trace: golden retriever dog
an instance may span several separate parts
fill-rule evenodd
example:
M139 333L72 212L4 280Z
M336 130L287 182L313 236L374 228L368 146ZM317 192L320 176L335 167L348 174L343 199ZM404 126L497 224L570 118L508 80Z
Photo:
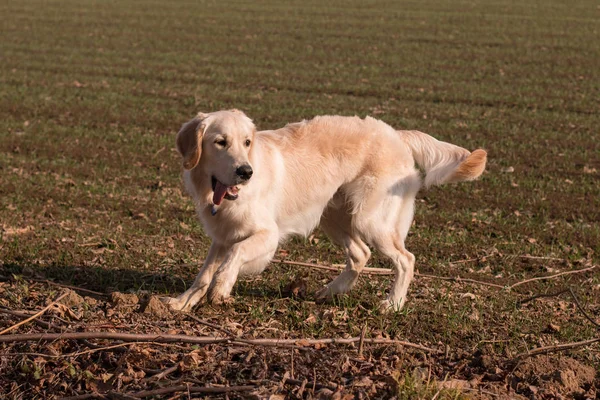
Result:
M485 169L487 154L481 148L472 152L417 131L398 131L381 121L368 117L320 116L275 130L257 131L251 119L238 109L198 115L183 125L177 136L176 143L183 160L185 186L194 199L199 217L212 242L205 261L192 286L177 298L163 298L173 310L189 310L205 297L217 305L228 298L239 275L262 273L273 257L280 242L292 235L308 235L318 224L332 241L343 247L346 255L346 266L339 276L317 293L317 299L325 299L348 292L355 284L371 253L368 244L390 259L396 275L387 298L381 302L381 310L400 310L405 303L409 284L413 278L415 258L405 247L404 242L412 222L415 197L420 188L447 183L472 180L480 176ZM424 171L424 179L415 164Z

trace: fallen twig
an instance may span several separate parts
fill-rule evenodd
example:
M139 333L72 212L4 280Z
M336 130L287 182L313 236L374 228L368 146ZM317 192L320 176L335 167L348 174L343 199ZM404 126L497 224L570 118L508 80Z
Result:
M28 352L10 353L6 355L11 356L31 356L49 358L57 359L58 358L62 358L77 357L82 355L89 354L100 351L111 350L134 345L139 344L146 344L149 342L129 342L108 346L95 346L94 348L82 351L78 351L70 353L60 354L54 354L34 353ZM94 345L86 340L81 340L87 345Z
M71 289L73 290L90 294L103 297L107 297L107 294L91 290L76 286L65 284L59 283L45 279L36 278L30 277L23 277L24 280L32 281L34 282L45 283L54 286Z
M127 342L129 343L124 343L116 344L116 345L96 347L88 350L83 351L79 351L62 355L58 355L57 357L75 357L80 356L85 354L89 354L100 351L103 351L115 349L119 349L121 348L137 344L139 343L133 342Z
M449 262L449 264L453 265L474 262L482 260L482 258L473 258L471 259L467 259L455 261Z
M476 280L468 278L454 277L448 277L422 274L417 272L415 275L427 279L436 279L459 282L467 282L472 283L504 289L506 286ZM332 271L342 271L345 265L339 264L334 264L330 266L311 263L299 262L275 259L271 262L309 267ZM362 269L361 273L373 275L394 275L394 273L391 269L377 268L366 268L368 267ZM464 260L461 262L469 262L477 259L471 259L469 260ZM451 262L451 264L460 263L461 261Z
M525 358L548 353L553 352L569 350L575 348L589 345L598 342L600 342L600 338L597 338L588 340L557 345L541 347L525 352L518 354L514 359L519 360Z
M169 343L178 342L183 343L210 344L225 343L230 341L230 338L221 338L206 336L194 336L171 334L138 334L114 332L95 332L76 332L54 333L43 333L21 334L8 335L0 336L0 342L39 341L72 340L97 339L106 339L119 340L131 342L146 342Z
M567 271L552 275L532 278L517 282L509 286L480 281L468 278L439 276L423 274L416 272L415 275L423 278L444 280L448 281L472 283L487 286L494 287L500 289L506 289L510 290L523 284L534 281L552 279L560 276L586 272L598 267L597 265L582 269ZM333 271L341 271L345 265L337 264L329 266L311 263L275 259L271 262L294 265L303 266ZM389 269L375 268L363 268L362 273L377 275L394 275L393 271ZM478 259L471 259L452 262L449 264L454 264L473 261Z
M501 289L505 289L505 286L497 284L481 281L476 280L468 278L461 278L460 276L454 277L447 277L415 273L415 275L423 278L444 280L446 281L463 282L472 283L481 285L493 287Z
M520 255L517 257L524 259L542 260L557 261L566 261L565 259L553 257L539 256L524 255Z
M311 263L294 261L278 259L274 259L270 262L284 264L301 266L312 267L319 269L329 270L334 271L340 271L345 268L345 264L333 264L329 266L320 264ZM366 267L361 270L361 273L367 274L378 275L394 275L393 270L384 268L372 268ZM450 262L448 263L452 265L473 262L480 260L480 258L474 258L472 259L467 259Z
M188 386L190 385L181 385L177 386L169 387L152 390L148 390L131 393L121 393L110 391L105 394L96 393L92 393L69 397L63 398L63 400L76 400L99 399L132 398L142 398L169 394L179 392L218 394L236 392L244 392L256 389L255 385L236 386L216 387Z
M203 325L207 326L211 328L219 331L233 337L237 336L234 333L229 330L217 325L201 319L192 314L188 313L181 313L184 315Z
M526 298L522 300L518 301L518 305L523 305L533 300L540 298L551 297L555 297L560 295L568 291L570 289L563 289L561 290L553 293L539 294Z
M365 336L367 331L368 325L369 324L365 323L361 331L361 334L359 342L358 351L358 357L361 358L363 357L364 343Z
M336 385L332 385L316 383L315 382L314 387L317 390L325 388L333 391L337 390L338 386ZM300 386L306 381L303 380L287 378L284 383L289 385L293 385Z
M596 328L600 329L600 324L599 324L593 319L588 315L581 305L577 297L572 289L573 288L569 288L570 293L577 307L587 320L591 322Z
M8 328L7 328L0 332L0 335L3 335L5 333L15 329L20 326L25 324L30 321L35 319L40 316L56 304L62 299L67 296L68 292L65 292L55 300L43 309L39 311L39 312L24 320Z
M292 261L286 260L274 259L270 262L292 265L311 267L316 269L320 269L332 271L342 271L346 264L334 264L330 266L312 263ZM377 268L370 268L366 267L361 270L361 273L375 275L393 275L394 273L391 269Z
M514 288L523 284L535 281L551 279L561 276L566 275L586 272L594 269L598 267L596 264L590 267L577 270L566 271L552 275L532 278L517 282L507 287L510 290Z
M187 391L191 393L211 393L215 394L219 393L242 392L250 391L256 389L255 385L234 386L216 387L205 387L195 386L179 385L181 386L176 386L144 391L133 393L128 393L128 395L139 398L161 395L177 392Z
M63 397L62 400L78 400L99 399L110 399L107 396L99 393L90 393L86 394L68 397Z
M31 317L31 314L29 314L25 312L17 311L8 309L0 308L0 313L3 313L20 317L25 318ZM35 323L45 328L61 329L61 327L41 320L35 319L34 322Z
M44 283L55 286L65 288L72 289L72 290L86 293L94 295L103 297L107 297L107 294L91 290L76 286L59 283L52 281L43 279L27 278L25 279L27 279L38 282Z
M291 349L296 349L302 351L309 350L308 348L297 344L281 343L274 342L268 343L255 343L254 339L232 338L230 343L235 345L244 346L252 346L252 345L268 347L273 347Z
M480 394L485 394L493 397L498 398L501 396L497 394L489 391L484 390L480 388L462 388L462 390L466 390L472 392L476 392Z
M333 391L337 390L338 386L337 384L329 384L319 383L315 381L313 391L316 390L325 388ZM294 385L300 386L306 381L292 378L286 378L283 380L283 384ZM203 385L205 383L201 381L193 378L186 378L184 379L186 382L190 382ZM266 380L261 382L256 384L265 384L272 383L272 381ZM316 374L315 377L316 379Z
M362 341L360 337L353 337L351 338L333 338L311 339L240 339L236 338L235 341L248 344L273 346L284 345L293 345L304 346L324 344L350 344ZM394 339L372 338L363 338L363 343L378 344L394 344L417 349L428 352L436 353L440 351L437 350L409 342Z
M147 378L146 379L147 381L154 380L159 380L169 375L174 372L176 372L179 368L179 363L176 364L168 368L163 370L158 373Z
M302 346L306 346L320 344L349 344L361 341L361 337L343 338L301 339L247 339L231 337L229 338L222 338L207 336L195 336L171 334L137 334L113 332L67 332L63 333L43 333L21 334L8 335L0 336L0 342L41 341L68 340L101 339L106 339L141 342L169 343L178 342L183 343L206 344L215 344L224 343L242 345L279 346L287 346L291 345ZM432 353L438 352L438 350L429 348L424 346L400 340L372 338L364 338L362 343L398 345L409 347Z

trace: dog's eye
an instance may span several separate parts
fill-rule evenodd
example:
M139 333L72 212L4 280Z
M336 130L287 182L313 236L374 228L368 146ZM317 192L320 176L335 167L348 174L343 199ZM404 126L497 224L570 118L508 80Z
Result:
M248 147L250 146L251 142L248 138L245 142L245 146Z
M219 146L224 147L228 144L227 143L226 140L222 139L219 139L214 142Z

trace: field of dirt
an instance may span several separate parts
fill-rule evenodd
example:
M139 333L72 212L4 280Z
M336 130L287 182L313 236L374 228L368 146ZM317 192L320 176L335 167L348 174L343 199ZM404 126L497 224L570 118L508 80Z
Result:
M33 1L1 3L0 84L0 397L8 399L258 398L280 399L600 399L600 27L597 2L585 0L570 4L560 1L385 2L381 1L201 2ZM181 182L181 160L175 148L175 133L197 113L234 108L244 110L262 130L322 114L371 115L399 129L416 129L469 149L485 148L489 156L488 168L479 181L433 188L418 195L415 218L405 246L416 256L417 273L403 311L384 315L377 308L390 285L389 261L375 251L356 288L328 304L315 301L315 293L335 276L345 256L318 228L309 238L295 238L281 245L275 260L262 275L237 281L231 302L218 306L202 303L186 314L168 310L157 298L180 293L190 285L210 246Z

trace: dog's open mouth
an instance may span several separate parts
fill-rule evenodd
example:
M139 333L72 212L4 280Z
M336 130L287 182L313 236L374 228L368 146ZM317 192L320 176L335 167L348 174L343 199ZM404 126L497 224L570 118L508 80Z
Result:
M236 186L227 186L222 183L213 176L211 180L213 192L213 205L220 205L224 199L230 200L234 200L238 198L238 194L239 188Z

